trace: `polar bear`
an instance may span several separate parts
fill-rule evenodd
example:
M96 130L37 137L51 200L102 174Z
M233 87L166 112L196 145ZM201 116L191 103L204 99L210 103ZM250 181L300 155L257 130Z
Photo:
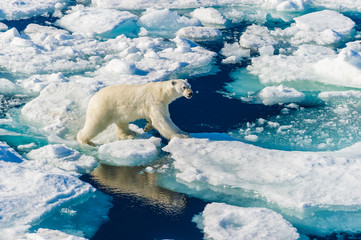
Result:
M135 137L135 133L129 129L128 123L140 119L146 119L148 122L144 130L149 131L154 127L162 136L168 139L175 137L185 138L189 135L182 131L171 121L168 105L176 99L183 96L190 100L193 94L191 87L187 80L176 79L162 82L155 82L138 85L117 85L105 87L95 94L89 101L86 113L86 118L84 126L77 134L77 141L82 144L95 145L91 140L101 132L105 130L110 124L115 123L117 136L121 139L130 139Z

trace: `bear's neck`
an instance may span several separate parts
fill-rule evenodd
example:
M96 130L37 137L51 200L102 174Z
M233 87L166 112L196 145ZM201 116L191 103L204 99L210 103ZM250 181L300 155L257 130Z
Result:
M167 104L169 104L175 100L180 97L177 93L177 92L174 91L173 87L167 89L163 89L163 93L161 94L162 98L161 96L161 101Z

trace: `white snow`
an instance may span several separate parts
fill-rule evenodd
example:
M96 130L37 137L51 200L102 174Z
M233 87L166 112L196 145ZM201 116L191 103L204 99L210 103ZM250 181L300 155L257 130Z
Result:
M342 101L349 98L360 99L361 97L361 92L359 91L354 90L350 90L348 91L338 91L322 92L318 94L318 97L324 101Z
M335 11L328 10L324 10L319 12L310 13L294 19L298 28L305 31L311 31L322 32L326 30L331 29L343 35L348 34L354 26L355 24L350 18L346 17L339 13Z
M86 240L86 238L70 235L60 231L56 230L53 230L41 228L37 230L36 233L29 233L25 234L27 240Z
M150 33L165 37L173 37L175 32L182 28L192 26L201 26L200 20L193 18L188 18L184 16L180 16L177 12L166 9L159 10L153 9L148 9L139 19L137 23L139 26L144 28L150 35Z
M246 239L261 240L265 239L274 240L286 240L299 239L299 235L294 227L279 214L271 210L263 208L245 208L229 205L222 203L211 203L206 205L205 209L201 214L194 217L193 220L204 233L204 238L207 239L218 240L241 239Z
M8 30L8 26L5 24L1 22L0 23L0 31L7 31Z
M5 19L10 20L15 20L20 19L29 18L33 16L38 16L54 12L54 11L63 9L65 7L70 3L70 0L30 0L8 0L0 2L0 21Z
M34 222L40 222L43 218L52 214L51 210L61 208L70 202L74 204L81 202L85 202L91 198L96 198L95 194L96 190L91 185L84 182L64 171L49 171L41 165L37 165L32 161L28 161L19 156L14 150L4 143L0 143L0 186L1 190L0 195L0 233L1 239L22 239ZM109 198L101 197L104 202L98 205L100 211L106 212L109 207ZM88 234L92 227L89 224L87 232L81 234ZM77 229L81 232L83 230Z
M277 28L270 32L273 37L278 38L284 39L295 45L307 44L309 43L321 45L328 45L335 44L349 37L353 34L355 23L349 18L335 11L331 10L324 10L320 11L311 13L298 17L294 18L295 21L296 22L289 27L283 30Z
M356 41L347 43L345 48L344 48L336 55L331 56L321 59L313 66L316 72L320 77L322 82L337 85L352 87L361 88L361 41Z
M91 8L87 8L85 9L81 9L64 16L59 20L57 22L58 25L72 32L79 33L87 37L94 37L95 35L106 36L114 36L119 35L129 30L133 30L136 28L135 23L137 16L129 12L125 11L120 11L113 9ZM130 26L132 21L134 26Z
M80 175L85 173L89 173L97 166L97 162L94 157L83 155L77 151L68 147L63 144L58 144L54 145L47 145L39 149L33 150L26 155L28 158L34 161L34 165L41 167L51 173L54 169L60 169L76 175Z
M241 48L238 42L234 42L236 43L228 44L230 43L225 43L223 48L222 48L220 52L223 56L227 57L221 61L223 62L221 63L227 64L232 63L236 63L240 61L244 58L249 58L250 56L250 49L247 49Z
M85 116L85 109L90 98L99 88L98 83L87 82L85 81L81 82L69 81L71 82L52 83L41 91L39 96L35 98L24 106L21 111L27 122L36 126L42 126L45 131L49 133L49 135L56 135L65 138L70 135L69 139L74 139L75 134L80 128L83 123Z
M129 63L126 61L119 59L113 59L105 65L100 71L110 72L113 73L121 75L126 74L133 75L135 72L136 68L134 63Z
M40 74L33 75L26 79L24 79L18 80L18 84L23 86L25 90L31 90L35 92L39 92L52 83L57 83L66 82L70 81L63 74L59 72L59 73L44 74L40 75Z
M271 36L269 31L267 27L262 26L253 24L254 25L249 26L240 38L240 42L239 42L241 47L246 48L253 50L257 50L262 47L267 46L271 46L277 43L275 39Z
M329 10L322 10L324 11L310 13L294 19L296 23L294 27L298 28L298 32L292 37L291 41L297 44L311 42L315 42L322 45L327 44L331 44L340 41L346 34L346 36L350 34L352 29L354 28L355 24L350 18L346 17L339 13L335 11Z
M7 95L11 95L22 92L21 91L21 89L15 84L7 79L3 78L0 78L0 94Z
M223 25L226 23L226 20L218 10L214 8L208 8L200 7L202 8L195 9L191 14L191 16L196 18L199 19L204 26Z
M270 204L275 204L282 208L285 213L294 215L302 219L302 224L306 225L309 230L315 228L321 232L338 231L356 231L358 212L361 205L361 194L353 190L360 188L360 183L357 179L361 168L361 155L359 143L349 148L332 152L308 152L272 150L259 147L237 141L221 141L194 138L184 139L174 138L163 150L169 152L174 160L174 167L177 171L176 176L178 180L189 184L191 188L197 188L197 184L208 184L209 188L231 189L228 194L240 194L244 191L264 200ZM322 211L335 211L338 210L349 211L350 221L341 223L333 220L326 214L322 215ZM324 220L318 223L321 214ZM207 136L212 138L212 133ZM329 221L326 225L323 221Z
M261 90L258 94L258 95L261 99L262 103L266 105L272 105L280 103L284 103L299 102L303 101L305 97L305 94L293 88L291 88L281 85L277 86L273 86L267 87Z
M272 9L282 11L296 11L303 10L306 8L308 1L302 0L266 0L268 1L260 0L175 0L171 1L167 0L134 0L130 2L125 0L92 0L92 5L103 8L131 9L145 9L156 6L160 8L170 8L174 9L193 8L205 7L228 6L248 6L252 7L254 4L260 8ZM349 0L352 1L358 1L356 0ZM318 3L321 5L323 3Z
M146 165L150 163L156 159L158 153L158 149L157 149L160 145L161 139L159 138L152 137L149 139L144 139L124 140L107 143L100 146L98 150L98 157L102 160L100 162L108 165L123 166L131 166Z
M81 71L96 67L95 59L91 56L98 55L102 55L102 44L98 44L97 40L85 39L79 35L71 35L66 31L50 27L41 26L36 24L29 24L24 31L25 35L20 35L18 31L14 28L0 34L0 44L3 56L0 60L0 65L9 72L30 74L39 73Z
M265 55L258 57L252 59L252 65L247 67L251 74L257 75L261 83L266 84L275 84L285 82L308 80L315 81L323 81L327 83L327 81L317 76L314 70L317 63L323 59L330 58L335 58L336 54L332 49L326 47L314 45L300 45L297 50L290 55L282 54L269 56Z
M185 27L177 31L176 35L178 35L191 40L198 41L203 41L216 40L222 37L222 32L216 28L210 27Z

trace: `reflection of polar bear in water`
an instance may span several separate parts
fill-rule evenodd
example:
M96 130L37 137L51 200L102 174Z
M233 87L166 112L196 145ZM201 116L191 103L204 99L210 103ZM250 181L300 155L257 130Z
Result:
M128 128L128 123L140 119L147 119L148 123L145 128L146 132L153 128L157 129L162 136L168 139L175 137L187 137L187 134L179 129L172 121L169 114L168 105L174 100L184 95L188 99L192 97L193 93L190 86L186 80L172 80L163 82L155 82L139 85L120 85L105 87L95 94L89 101L86 116L86 120L83 129L78 132L77 137L78 142L84 144L95 145L90 141L101 132L105 130L110 124L115 123L117 127L117 136L121 139L130 139L135 137L135 133Z

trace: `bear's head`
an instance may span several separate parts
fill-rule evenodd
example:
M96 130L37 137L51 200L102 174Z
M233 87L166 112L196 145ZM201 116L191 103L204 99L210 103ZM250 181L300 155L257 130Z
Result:
M193 92L191 89L191 85L186 81L188 80L178 79L174 79L176 80L171 80L171 83L174 89L179 95L179 96L183 96L189 99L193 96Z

